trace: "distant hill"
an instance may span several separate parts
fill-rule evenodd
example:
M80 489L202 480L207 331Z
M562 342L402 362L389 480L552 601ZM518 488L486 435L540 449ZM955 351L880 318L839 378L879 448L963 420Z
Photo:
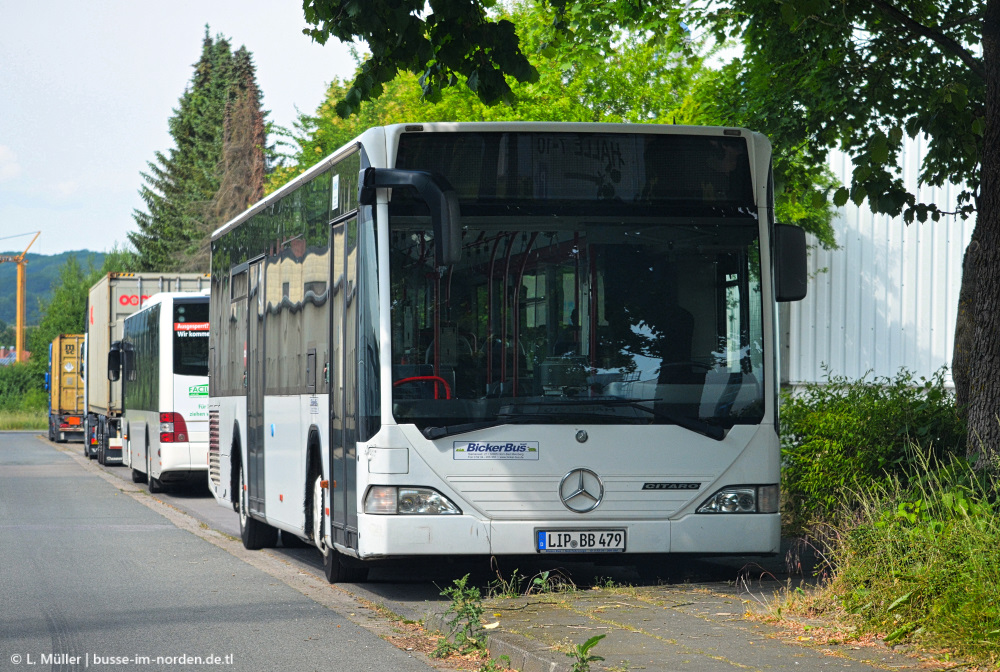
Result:
M55 255L42 255L30 253L26 254L26 298L25 302L27 326L37 325L40 319L39 305L41 300L47 300L50 294L52 284L58 280L61 266L71 257L75 257L82 268L86 271L91 265L95 268L99 268L103 262L105 253L81 250L65 252ZM17 263L0 263L0 321L12 326L16 320L16 293ZM23 250L0 252L0 255L19 255Z

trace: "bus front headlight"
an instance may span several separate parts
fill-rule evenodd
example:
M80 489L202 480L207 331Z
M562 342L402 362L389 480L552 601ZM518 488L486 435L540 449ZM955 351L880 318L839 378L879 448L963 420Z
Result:
M456 515L461 514L461 510L445 496L431 488L385 486L372 486L366 495L364 502L364 512L368 514L401 515L415 514L430 515Z
M777 513L779 509L779 489L777 485L768 485L764 486L739 486L723 488L712 495L698 508L697 513Z

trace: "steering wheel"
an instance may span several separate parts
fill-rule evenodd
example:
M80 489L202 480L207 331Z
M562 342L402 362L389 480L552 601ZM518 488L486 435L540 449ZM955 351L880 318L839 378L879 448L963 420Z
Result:
M442 377L430 375L424 376L413 376L400 379L393 382L393 387L397 387L406 384L418 382L434 382L434 398L438 400L438 384L443 385L445 392L445 400L451 400L451 390L446 380Z

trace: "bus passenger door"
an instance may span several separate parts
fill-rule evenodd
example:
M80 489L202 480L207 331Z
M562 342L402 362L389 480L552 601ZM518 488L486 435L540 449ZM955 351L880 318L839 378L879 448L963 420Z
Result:
M265 506L263 401L264 391L264 321L263 258L249 264L247 311L247 394L247 411L246 428L247 446L246 481L249 512L261 516L266 514Z
M356 476L355 452L352 445L354 423L348 418L356 405L349 402L348 396L355 393L351 386L356 382L352 372L354 348L350 346L351 339L356 337L357 329L348 323L356 317L356 310L350 309L355 274L349 271L349 265L354 263L356 255L351 254L352 240L356 240L356 217L333 224L331 235L331 284L329 385L330 405L330 508L331 536L334 542L350 547L357 548Z

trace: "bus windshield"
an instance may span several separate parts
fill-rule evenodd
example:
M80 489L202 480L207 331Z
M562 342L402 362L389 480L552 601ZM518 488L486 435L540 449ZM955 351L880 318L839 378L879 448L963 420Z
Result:
M209 304L207 298L193 301L178 299L174 301L173 338L174 375L201 376L208 376L209 330Z
M396 167L433 171L453 184L461 207L461 252L457 264L435 267L434 236L426 210L412 192L395 189L390 204L390 250L393 410L396 421L415 424L428 436L440 436L501 423L675 423L718 439L736 423L758 423L763 415L763 336L759 235L746 138L728 136L583 133L411 133L400 137Z
M511 422L550 423L662 423L714 427L760 422L763 412L763 358L759 250L756 220L708 225L580 225L535 231L522 228L466 227L461 263L445 269L434 268L433 233L427 228L393 227L391 251L393 408L396 419L442 435L467 424Z

